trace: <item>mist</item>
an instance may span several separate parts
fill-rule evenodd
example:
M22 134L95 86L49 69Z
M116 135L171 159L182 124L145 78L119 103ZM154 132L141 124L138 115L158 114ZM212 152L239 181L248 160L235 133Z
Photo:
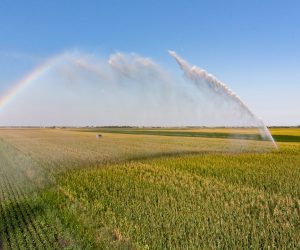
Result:
M225 85L220 87L212 76L199 68L189 66L187 62L179 57L175 52L170 52L183 71L182 77L178 77L150 58L133 53L124 53L118 52L111 55L107 58L101 58L93 54L75 51L60 54L47 72L33 81L11 102L0 112L0 125L4 126L15 125L46 126L134 126L251 126L260 127L261 125L256 117L240 99ZM227 98L231 94L234 98Z

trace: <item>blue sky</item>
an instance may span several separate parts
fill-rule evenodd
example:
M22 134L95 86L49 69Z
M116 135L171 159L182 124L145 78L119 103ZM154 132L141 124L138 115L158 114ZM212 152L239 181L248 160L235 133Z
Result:
M134 52L151 58L177 74L182 74L172 59L167 53L168 48L174 50L194 64L200 66L215 75L237 93L250 107L253 111L265 120L268 125L300 125L300 25L300 1L235 1L231 0L225 1L130 1L14 1L2 0L0 4L0 94L10 87L13 83L48 57L67 50L77 49L105 56L117 51Z

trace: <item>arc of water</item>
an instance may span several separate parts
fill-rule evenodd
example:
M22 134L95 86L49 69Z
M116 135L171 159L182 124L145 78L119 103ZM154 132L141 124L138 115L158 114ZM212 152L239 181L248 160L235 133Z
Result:
M274 147L277 148L277 145L272 136L270 132L262 120L255 115L240 98L239 96L234 93L231 89L227 87L227 85L220 81L215 77L211 74L204 70L198 67L194 66L191 67L188 62L183 59L174 51L169 50L168 52L176 61L187 77L191 80L197 85L201 84L199 80L204 80L210 90L214 92L225 96L229 98L235 102L241 109L253 118L257 125L261 134L262 138L269 140L273 143Z

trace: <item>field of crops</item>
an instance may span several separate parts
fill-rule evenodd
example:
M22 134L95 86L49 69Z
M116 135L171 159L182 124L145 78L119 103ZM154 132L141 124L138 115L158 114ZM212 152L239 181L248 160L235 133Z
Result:
M204 249L214 249L218 248L233 249L249 248L278 249L300 249L300 128L278 128L270 130L278 142L279 150L274 150L269 142L261 141L252 129L149 129L107 128L103 129L0 129L0 249ZM95 138L100 132L103 137Z

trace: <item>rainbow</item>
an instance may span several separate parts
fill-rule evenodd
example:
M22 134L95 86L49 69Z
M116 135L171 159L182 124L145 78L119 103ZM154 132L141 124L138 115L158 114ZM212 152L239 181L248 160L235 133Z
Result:
M8 91L1 96L0 97L0 111L2 111L7 104L16 98L16 96L20 93L29 85L45 74L52 68L60 62L64 56L64 55L65 54L52 57L41 64L28 74L20 80L15 83Z

